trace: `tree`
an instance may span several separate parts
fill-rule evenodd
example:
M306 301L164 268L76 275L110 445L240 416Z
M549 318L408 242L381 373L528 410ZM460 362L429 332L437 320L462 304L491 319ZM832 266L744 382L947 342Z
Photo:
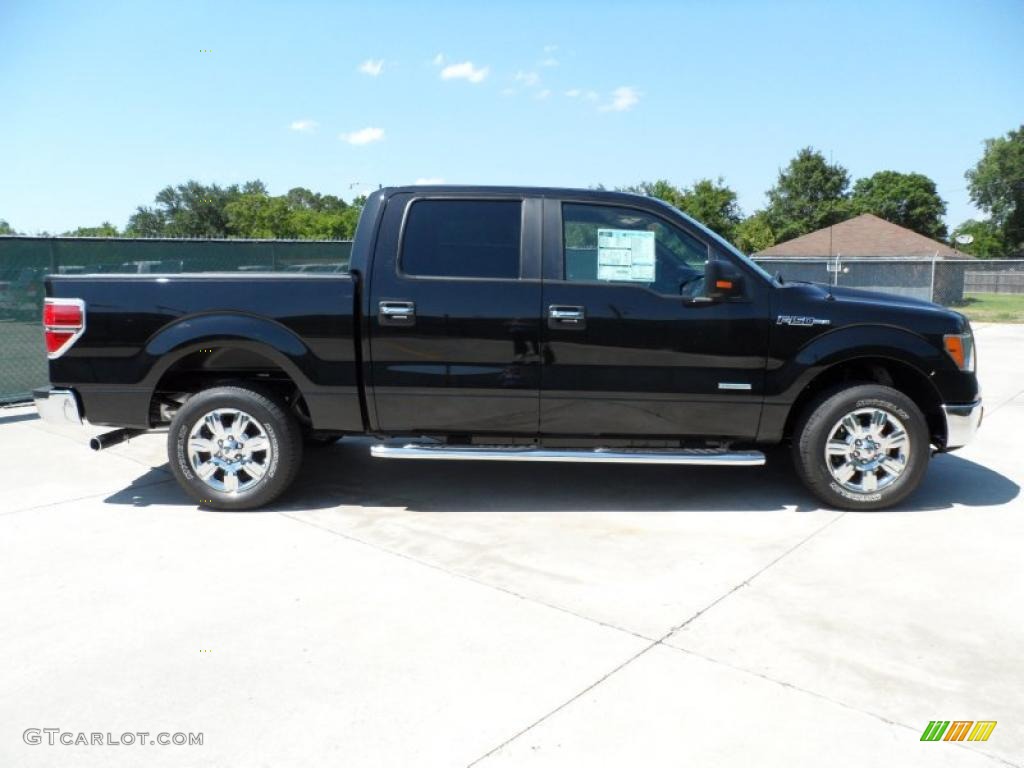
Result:
M947 229L942 219L946 212L946 202L938 195L935 183L927 176L917 173L902 173L894 171L880 171L867 178L861 178L854 184L851 200L852 213L870 213L934 239L946 238Z
M666 180L658 180L654 182L643 182L621 190L645 195L663 200L694 218L726 239L732 241L735 236L735 229L742 219L742 213L738 205L736 193L720 177L716 180L700 179L694 182L692 186L679 189Z
M119 237L120 234L116 226L108 221L104 221L98 227L80 227L74 230L63 233L64 236L81 237Z
M1006 252L1006 244L1003 238L1003 233L991 219L981 220L970 219L964 222L955 228L951 237L951 241L957 249L974 256L985 259L1003 257ZM969 235L974 239L968 244L961 244L956 242L956 238L961 235Z
M965 173L971 198L978 207L989 215L993 223L1000 231L1008 253L1017 253L1024 249L1024 124L1019 129L1008 132L1006 136L986 140L983 156L976 165Z
M765 211L766 220L779 242L791 239L849 218L850 208L848 201L849 175L846 169L839 165L829 163L821 153L810 147L801 150L785 169L780 170L777 182L767 193L769 204Z
M0 235L14 235L18 234L8 223L6 220L0 219Z
M723 178L719 177L715 182L709 179L699 179L690 187L684 189L682 197L678 207L730 242L735 240L736 228L742 220L742 213L738 204L736 192L726 185Z
M332 195L321 195L304 188L295 188L281 196L269 196L264 190L242 195L225 206L229 228L235 236L254 238L303 239L349 239L353 237L365 198L357 198L351 205Z
M209 237L224 238L232 235L225 209L227 205L245 194L266 194L266 187L259 180L248 182L241 188L237 185L222 188L216 184L206 185L191 180L176 187L168 186L156 194L154 207L139 207L129 221L126 233L131 236L196 237Z
M764 211L759 211L737 224L736 230L735 245L743 252L749 254L761 251L775 244L776 238Z

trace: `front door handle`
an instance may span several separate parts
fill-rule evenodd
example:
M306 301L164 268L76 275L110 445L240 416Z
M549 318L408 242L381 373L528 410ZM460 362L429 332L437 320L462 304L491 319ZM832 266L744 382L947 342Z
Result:
M550 305L548 312L548 324L549 328L553 328L569 330L581 330L585 328L586 324L586 320L585 309L580 306Z
M411 301L402 301L386 300L379 302L379 322L381 325L398 326L411 326L415 324L415 304Z

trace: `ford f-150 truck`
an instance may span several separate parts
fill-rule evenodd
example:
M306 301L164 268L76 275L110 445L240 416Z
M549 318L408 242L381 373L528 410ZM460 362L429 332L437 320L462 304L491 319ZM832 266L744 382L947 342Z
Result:
M765 462L762 446L788 442L799 477L827 506L874 510L897 503L918 487L932 454L964 446L982 421L972 330L961 314L911 298L776 279L711 231L660 200L620 193L546 188L412 187L381 189L367 198L346 273L59 275L46 278L44 320L51 386L34 394L44 418L120 428L92 440L97 449L149 429L168 428L169 466L190 497L219 509L246 509L266 504L285 490L297 473L305 443L349 435L373 435L372 455L387 459L554 461L756 466Z

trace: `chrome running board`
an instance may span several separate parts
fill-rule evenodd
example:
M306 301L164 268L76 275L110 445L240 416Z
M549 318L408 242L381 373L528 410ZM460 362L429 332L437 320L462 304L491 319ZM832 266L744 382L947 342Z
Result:
M545 462L663 464L708 466L762 466L765 462L765 455L759 451L729 451L714 449L687 449L615 450L598 448L591 450L545 449L529 447L503 446L464 446L456 447L439 444L410 444L401 445L378 444L371 446L371 455L378 458L403 459L516 461Z

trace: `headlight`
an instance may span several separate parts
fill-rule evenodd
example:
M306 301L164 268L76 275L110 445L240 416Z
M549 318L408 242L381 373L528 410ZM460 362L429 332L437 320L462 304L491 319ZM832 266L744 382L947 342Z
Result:
M969 330L962 334L948 334L944 336L944 348L957 365L960 370L967 372L974 372L976 364L973 333Z

